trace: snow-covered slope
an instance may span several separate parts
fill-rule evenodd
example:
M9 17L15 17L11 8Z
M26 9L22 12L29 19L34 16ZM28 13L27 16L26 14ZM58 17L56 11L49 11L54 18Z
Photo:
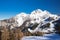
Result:
M28 16L29 15L25 13L21 13L15 16L15 20L16 20L18 24L16 25L21 26L24 22L25 21L26 21Z
M56 34L46 34L43 36L26 36L21 39L22 40L60 40L60 35Z
M30 21L28 21L28 23L32 24L32 25L34 24L37 23L37 24L42 24L36 27L34 30L31 30L30 28L28 28L28 31L31 32L31 33L35 31L36 32L37 30L39 30L39 27L41 27L43 24L46 24L46 22L50 23L50 28L46 30L48 32L47 30L51 30L52 32L54 24L50 22L53 22L54 20L59 19L59 16L54 14L51 14L51 13L45 10L43 11L41 9L38 9L33 11L29 14L23 12L15 16L15 20L17 22L17 26L19 27L24 24L23 24L26 20L30 20ZM48 21L44 21L48 19L50 19ZM28 24L25 24L28 25ZM48 21L49 21L49 22ZM43 30L42 30L43 31Z

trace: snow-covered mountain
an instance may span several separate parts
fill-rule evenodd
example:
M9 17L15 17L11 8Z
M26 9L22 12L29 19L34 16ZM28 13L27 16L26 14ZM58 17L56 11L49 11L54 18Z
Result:
M53 14L45 10L43 12L42 10L38 9L31 12L30 14L28 14L23 12L15 16L16 17L10 18L11 19L3 20L8 25L8 24L10 25L11 24L12 26L11 26L11 29L15 28L15 27L19 27L22 26L24 24L24 26L28 28L28 30L30 33L35 33L35 32L53 32L54 31L55 24L53 22L57 20L60 18L60 16ZM49 29L48 26L46 28L45 25L49 24ZM38 24L36 27L32 25ZM30 28L34 28L34 30ZM0 21L1 24L1 21ZM0 25L2 25L0 24ZM3 24L3 23L2 23ZM25 23L25 24L24 23ZM34 27L35 27L35 28Z
M52 14L49 12L45 10L43 11L39 9L38 9L31 12L31 14L27 14L27 13L21 13L15 16L16 22L19 23L16 25L21 26L26 20L31 20L26 25L28 25L29 23L32 24L32 25L36 23L38 24L40 24L35 30L32 30L30 28L28 28L28 31L30 31L32 33L36 32L38 30L40 31L39 28L43 24L47 22L51 24L50 27L53 27L54 25L53 23L50 23L50 22L53 22L54 20L58 20L59 19L59 16L54 14ZM50 28L46 30L43 30L44 32L48 32L47 30L51 30L52 32L53 28ZM44 21L48 19L50 19L48 21ZM43 23L41 24L41 23Z
M56 16L58 19L58 16L50 13L51 12L49 12L45 10L43 11L39 9L32 11L31 14L23 13L21 13L15 16L16 21L18 22L18 26L22 25L24 21L28 20L29 18L33 24L33 22L39 23L44 20L50 17L53 17L51 18L56 19Z

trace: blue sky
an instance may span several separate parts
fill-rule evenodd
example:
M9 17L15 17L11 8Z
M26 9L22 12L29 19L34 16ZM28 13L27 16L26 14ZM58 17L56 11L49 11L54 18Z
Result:
M17 14L21 13L19 12L24 12L28 13L32 12L32 11L37 9L46 10L52 13L59 14L60 12L60 0L0 0L0 19L9 18L16 15Z

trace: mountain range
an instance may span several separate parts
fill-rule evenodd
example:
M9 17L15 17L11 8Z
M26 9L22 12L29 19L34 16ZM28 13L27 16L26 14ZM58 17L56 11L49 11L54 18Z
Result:
M29 14L22 12L14 17L8 19L0 20L0 30L4 30L4 28L5 28L11 31L12 30L18 30L19 32L19 30L25 35L40 35L50 33L60 33L60 24L59 26L60 22L60 16L59 16L55 14L53 14L49 12L46 10L42 11L43 10L39 9L33 11Z

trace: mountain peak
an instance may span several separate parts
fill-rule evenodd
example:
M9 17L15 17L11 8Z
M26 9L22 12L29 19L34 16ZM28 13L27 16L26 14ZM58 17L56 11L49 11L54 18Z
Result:
M38 9L33 11L32 10L31 14L36 13L40 13L44 12L40 9Z

